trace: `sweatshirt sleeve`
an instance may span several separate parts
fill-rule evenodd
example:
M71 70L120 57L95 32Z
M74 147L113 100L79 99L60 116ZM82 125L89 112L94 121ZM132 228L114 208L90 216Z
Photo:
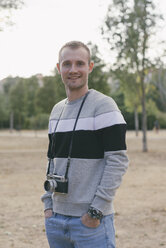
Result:
M126 171L126 170L128 166L128 159L126 153L126 151L115 151L113 152L105 152L105 157L106 163L104 171L101 182L97 189L94 199L91 205L91 207L93 207L99 210L104 213L108 209L109 209L110 204L113 200L117 189L120 185L122 180L122 177Z
M56 124L56 121L54 126L51 121L53 119L57 119L57 117L59 118L61 112L63 107L66 100L67 99L64 99L54 106L51 112L49 120L48 131L49 144L48 147L47 157L53 159L53 156L51 151L52 149L53 144L52 143L52 137L54 133ZM44 192L46 193L42 195L41 200L44 204L44 210L49 209L53 209L52 194L51 192ZM51 161L49 174L53 174L54 170L54 163L52 159ZM48 164L47 166L47 171L48 169Z
M47 191L46 190L45 194L42 195L41 200L44 204L44 210L51 209L53 208L52 199L52 193ZM50 172L53 172L54 166L53 162L51 162L50 167ZM48 170L48 165L47 168Z
M100 183L97 188L95 196L91 204L91 206L103 212L107 212L107 209L109 209L110 205L114 198L117 188L121 185L122 177L125 173L127 169L128 165L128 158L126 152L126 144L125 140L126 128L126 123L121 113L114 102L116 108L109 110L109 104L106 105L106 109L101 111L96 117L96 121L95 123L98 134L103 145L104 152L105 166L103 174Z

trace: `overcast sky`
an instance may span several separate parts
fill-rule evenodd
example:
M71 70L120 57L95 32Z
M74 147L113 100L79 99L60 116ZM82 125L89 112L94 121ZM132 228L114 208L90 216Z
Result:
M25 6L20 10L14 11L12 20L16 23L14 26L6 28L3 32L0 32L0 80L10 75L17 76L28 77L35 74L40 73L44 75L50 75L54 68L55 68L58 57L58 52L61 46L66 42L72 40L80 40L86 43L90 41L99 46L102 56L106 59L108 52L106 46L102 39L100 31L100 27L102 24L107 11L107 8L110 0L25 0ZM155 0L161 12L166 16L166 0ZM164 37L164 33L160 35Z

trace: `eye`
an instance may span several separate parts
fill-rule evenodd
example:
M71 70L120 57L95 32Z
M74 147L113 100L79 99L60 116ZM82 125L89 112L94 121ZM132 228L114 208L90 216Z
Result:
M80 66L84 65L84 62L83 61L79 61L78 60L77 65Z
M63 66L67 67L70 66L70 62L69 61L65 61L63 64Z

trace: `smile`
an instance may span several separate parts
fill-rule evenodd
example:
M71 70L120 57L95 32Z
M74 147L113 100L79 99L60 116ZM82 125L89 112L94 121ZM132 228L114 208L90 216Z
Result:
M68 77L68 79L75 80L80 78L80 76L76 77Z

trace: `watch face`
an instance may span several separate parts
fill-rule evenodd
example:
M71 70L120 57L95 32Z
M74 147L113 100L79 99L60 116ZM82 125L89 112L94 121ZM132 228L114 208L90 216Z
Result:
M92 213L94 214L92 215L97 215L97 211L95 210L94 209Z
M102 212L93 208L90 208L88 212L91 217L97 219L101 219L103 216Z

